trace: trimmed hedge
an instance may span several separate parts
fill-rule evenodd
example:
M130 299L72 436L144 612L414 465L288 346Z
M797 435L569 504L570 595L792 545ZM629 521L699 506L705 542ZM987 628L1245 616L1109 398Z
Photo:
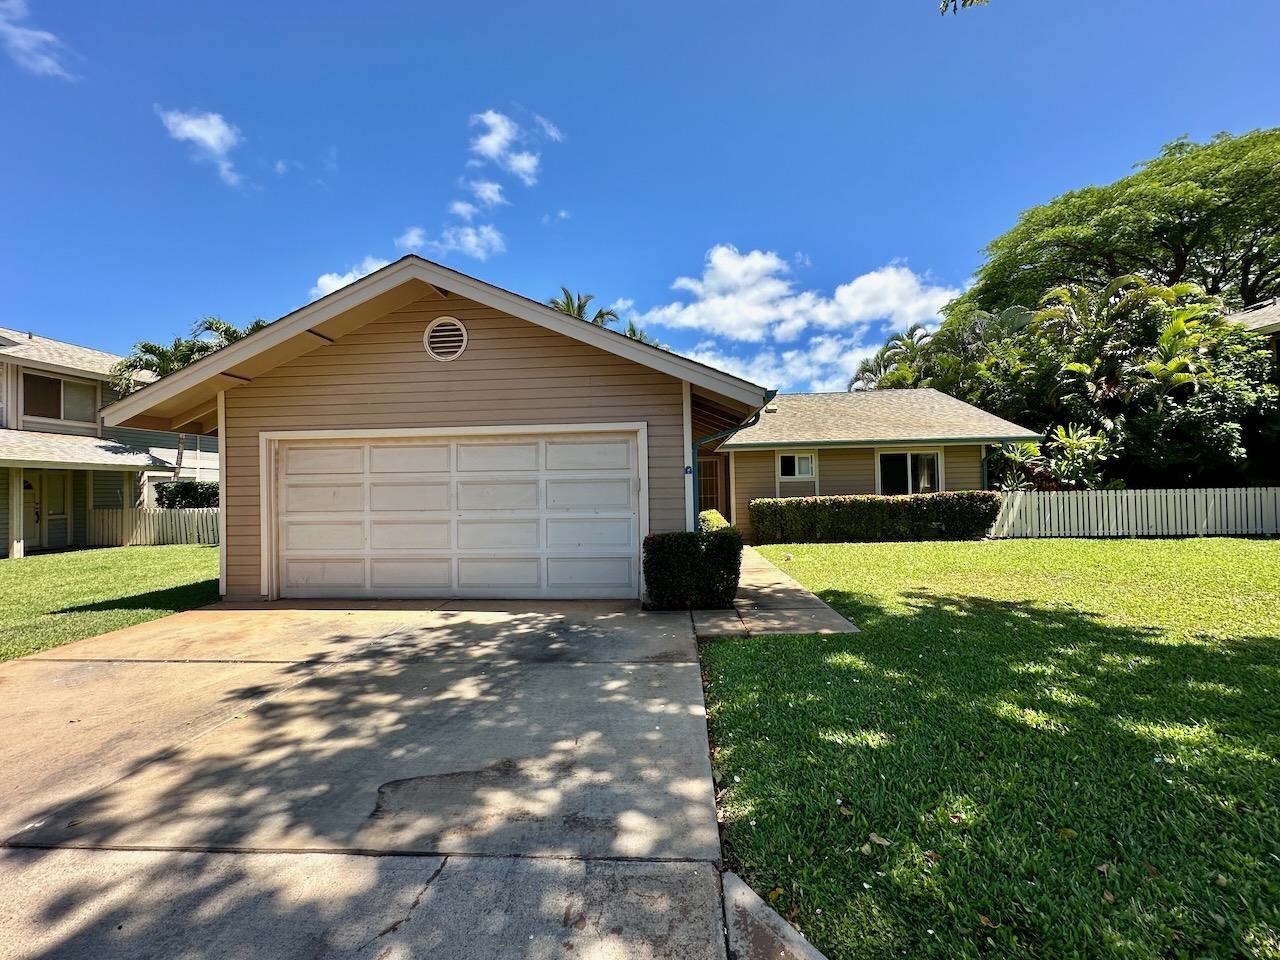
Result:
M704 511L698 514L698 530L704 533L711 532L722 529L728 528L730 524L718 510L713 509Z
M649 607L653 609L675 610L696 609L724 609L732 606L739 582L743 541L737 528L727 527L709 532L678 532L647 535L644 541L643 564Z
M756 499L749 504L753 541L757 543L802 543L982 539L999 516L1001 497L994 491L960 491L899 496L859 495Z
M172 509L219 507L219 483L214 481L175 480L158 482L156 486L157 505L161 508Z

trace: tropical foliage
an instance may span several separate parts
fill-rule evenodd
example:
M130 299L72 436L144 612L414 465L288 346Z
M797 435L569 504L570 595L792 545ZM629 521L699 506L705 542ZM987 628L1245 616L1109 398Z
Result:
M113 367L111 383L122 396L144 385L151 380L161 378L187 366L214 351L237 341L267 326L269 321L257 318L242 328L215 316L206 316L196 322L189 337L177 337L168 345L150 341L138 341L128 356Z
M547 302L549 306L566 314L602 327L610 326L621 319L614 308L597 309L589 316L591 303L596 297L592 294L579 292L575 293L566 286L562 286L560 295L551 297ZM636 325L634 319L629 319L621 332L630 339L665 350L671 348L650 335L643 329Z

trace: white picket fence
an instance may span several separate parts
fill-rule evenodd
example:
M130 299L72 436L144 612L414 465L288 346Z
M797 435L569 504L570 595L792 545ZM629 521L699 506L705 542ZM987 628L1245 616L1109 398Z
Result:
M219 508L166 509L154 508L126 508L122 509L92 509L88 515L88 537L90 546L124 546L178 544L217 544L219 540Z
M1049 492L1021 491L1005 494L1001 512L990 534L997 538L1032 538L1077 537L1085 538L1263 535L1280 535L1280 487L1128 490L1096 490Z

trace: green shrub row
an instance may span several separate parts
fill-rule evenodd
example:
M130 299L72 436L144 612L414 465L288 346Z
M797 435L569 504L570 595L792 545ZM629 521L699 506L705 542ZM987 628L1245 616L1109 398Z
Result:
M730 524L718 510L711 509L699 513L698 518L698 530L704 533L711 532L722 529L728 528Z
M651 534L644 539L643 564L649 608L667 610L704 609L724 609L732 606L737 590L741 571L742 537L737 529L727 525L720 529L708 532L680 532Z
M169 509L202 508L219 506L219 483L215 481L174 480L156 483L156 498L158 507Z
M800 543L979 539L986 535L1000 513L1001 495L991 491L959 491L901 496L859 495L756 499L749 506L753 543Z

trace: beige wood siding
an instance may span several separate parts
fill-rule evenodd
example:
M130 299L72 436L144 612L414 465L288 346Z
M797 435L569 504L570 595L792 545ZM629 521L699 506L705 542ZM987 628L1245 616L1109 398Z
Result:
M257 596L260 592L259 433L278 430L455 427L637 421L648 422L649 526L655 532L685 529L682 384L679 380L465 299L420 300L225 393L226 435L222 440L227 536L227 591L229 596ZM445 364L434 360L423 350L422 337L429 320L441 315L455 316L466 325L470 342L461 357Z
M732 492L734 521L745 537L750 538L750 522L748 506L752 499L776 497L776 471L774 450L761 451L738 451L734 452L733 488Z
M982 447L978 445L951 445L944 448L944 484L946 490L950 491L982 489Z
M845 449L822 449L819 453L819 484L822 495L875 494L875 462L873 449Z

